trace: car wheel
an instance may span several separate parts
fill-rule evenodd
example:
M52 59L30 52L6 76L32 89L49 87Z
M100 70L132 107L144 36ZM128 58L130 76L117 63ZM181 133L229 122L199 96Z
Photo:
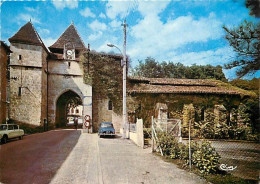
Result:
M2 137L1 142L2 144L6 144L7 143L7 139L8 139L6 135Z
M22 140L23 138L23 136L19 136L19 140Z

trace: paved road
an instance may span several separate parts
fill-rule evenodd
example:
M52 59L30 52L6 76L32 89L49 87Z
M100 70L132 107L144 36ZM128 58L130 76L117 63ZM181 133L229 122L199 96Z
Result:
M174 165L163 161L159 158L150 153L150 150L145 150L138 147L129 140L125 140L119 137L113 139L105 138L98 138L97 134L88 134L73 130L61 130L26 136L22 141L16 140L0 146L0 182L13 184L43 184L47 183L56 184L80 184L84 183L97 184L124 184L128 183L139 184L137 183L154 184L161 183L168 184L177 183L198 184L206 182L195 175L179 169Z
M25 136L23 140L13 140L4 145L0 145L0 183L13 184L44 184L49 183L54 176L56 172L60 167L65 160L76 144L81 134L80 131L64 131L49 131L49 132Z
M221 155L221 159L220 160L221 164L227 164L227 166L232 166L236 167L236 169L232 171L228 171L231 173L236 176L246 179L249 179L258 180L260 176L260 144L258 143L235 142L222 141L212 141L212 146L215 147L217 152Z
M52 184L86 183L101 184L139 184L169 184L177 183L182 184L195 184L206 183L205 181L196 176L178 168L174 165L163 161L159 158L151 154L150 150L145 150L138 147L129 140L125 140L121 138L110 139L108 138L98 138L97 134L82 134L77 144L69 156L58 171L51 183Z

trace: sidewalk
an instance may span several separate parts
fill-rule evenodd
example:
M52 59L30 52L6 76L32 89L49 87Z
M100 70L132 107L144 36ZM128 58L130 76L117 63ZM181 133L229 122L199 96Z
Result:
M121 138L117 138L113 139L109 138L98 138L97 134L90 134L82 133L77 144L61 167L57 172L51 183L54 184L63 184L67 183L74 184L80 183L107 184L127 184L125 183L134 184L138 183L153 184L171 184L175 183L182 184L195 184L206 183L206 181L193 174L187 172L178 168L173 164L165 162L151 153L148 149L145 150L138 147L129 140L125 140Z

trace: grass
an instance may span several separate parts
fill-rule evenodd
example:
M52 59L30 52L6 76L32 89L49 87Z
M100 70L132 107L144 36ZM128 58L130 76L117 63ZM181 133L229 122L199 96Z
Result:
M213 184L257 184L257 181L251 180L242 179L238 177L236 177L228 173L219 170L217 174L214 174L202 175L197 168L192 166L191 172L201 177L206 179L209 182ZM188 166L186 165L185 160L177 159L172 159L168 157L162 156L158 153L155 153L155 154L165 161L168 162L172 163L178 166L178 168L183 169L189 172L190 172L190 170Z

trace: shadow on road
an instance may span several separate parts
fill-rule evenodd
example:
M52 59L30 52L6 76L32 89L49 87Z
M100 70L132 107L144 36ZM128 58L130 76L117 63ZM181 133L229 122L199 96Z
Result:
M81 134L81 131L71 130L72 131L64 130L58 131L53 131L25 136L23 140L18 141L14 140L9 141L8 143L0 146L0 182L5 183L30 183L45 184L49 183L75 146L76 145Z

